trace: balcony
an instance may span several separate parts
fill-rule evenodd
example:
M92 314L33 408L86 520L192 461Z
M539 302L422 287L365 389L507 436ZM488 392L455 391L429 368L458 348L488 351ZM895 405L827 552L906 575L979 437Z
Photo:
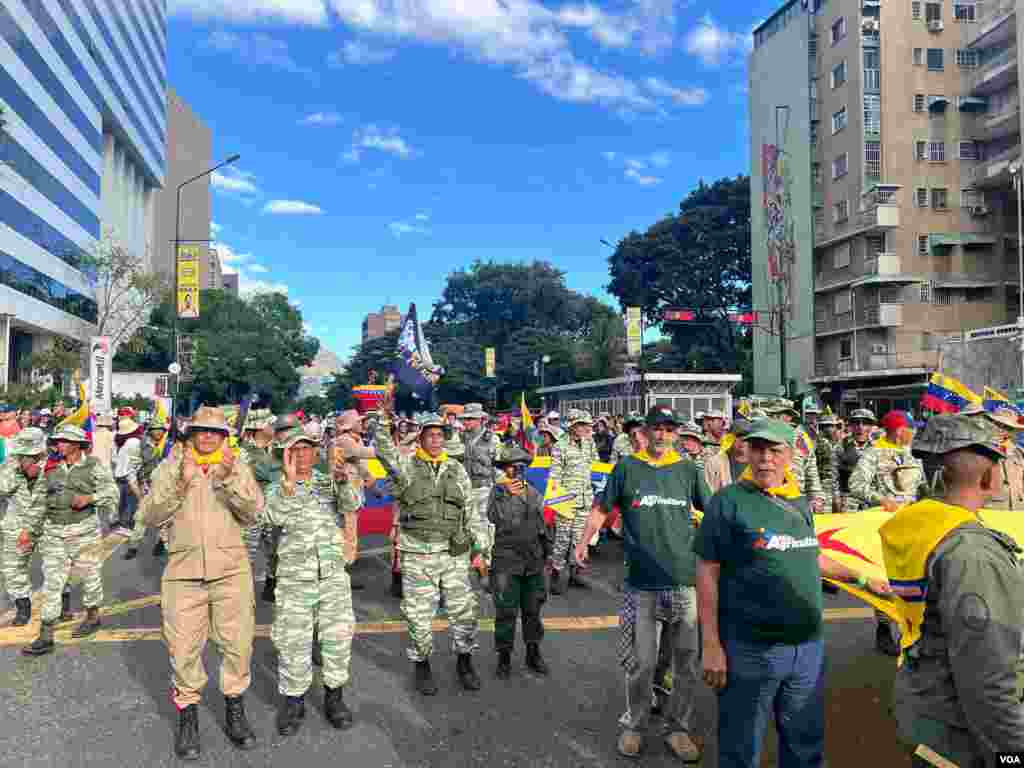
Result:
M894 304L880 303L863 307L861 313L863 326L897 327L903 324L902 312L903 304Z
M910 352L874 354L861 354L855 367L853 359L843 359L831 364L821 361L815 362L815 378L820 379L849 378L868 378L879 375L898 375L906 373L938 369L939 353L934 351Z
M990 57L983 56L983 62L966 78L967 92L978 96L1004 90L1017 82L1018 56L1017 45L1014 44Z
M1003 138L1020 132L1019 100L1014 100L1006 105L1003 109L996 113L987 113L979 114L976 121L975 138L986 141L991 141Z
M993 187L1007 187L1010 183L1009 166L1020 158L1021 150L1020 146L1014 146L992 157L988 158L969 169L969 174L972 178L973 185L980 188Z
M900 274L901 264L901 259L898 253L878 253L864 257L864 276L891 276Z
M965 43L972 48L979 45L990 46L1007 39L1012 39L1015 34L1014 24L1007 22L1016 11L1016 0L984 0L976 4L975 24L966 24Z
M860 212L858 222L860 229L887 229L900 227L900 209L897 203L875 203L867 206Z

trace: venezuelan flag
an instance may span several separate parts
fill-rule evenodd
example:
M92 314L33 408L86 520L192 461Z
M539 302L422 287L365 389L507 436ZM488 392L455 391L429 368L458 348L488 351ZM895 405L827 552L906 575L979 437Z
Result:
M540 435L536 429L530 412L526 404L525 397L525 392L521 397L521 442L523 449L528 451L532 454L540 442Z
M79 403L78 408L58 424L58 427L66 425L79 427L82 428L91 442L93 430L93 420L84 384L79 379L78 383Z
M931 378L927 391L921 398L921 406L929 410L941 413L957 413L969 405L982 405L983 399L964 385L958 380L936 372Z
M985 385L984 390L983 406L986 411L993 412L1003 409L1009 409L1015 412L1019 416L1023 415L1020 408L1001 393Z

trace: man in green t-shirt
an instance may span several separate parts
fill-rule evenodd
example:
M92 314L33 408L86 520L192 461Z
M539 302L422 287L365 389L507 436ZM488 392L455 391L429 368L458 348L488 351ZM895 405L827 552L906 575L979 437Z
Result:
M889 593L888 584L865 578L820 554L812 513L790 468L796 431L781 421L765 419L754 422L746 438L750 454L750 466L735 483L713 496L693 545L698 558L696 583L703 642L704 680L719 693L718 767L722 768L758 768L769 714L773 712L779 734L779 764L793 768L820 768L824 759L824 646L822 636L822 576L855 583L878 594Z
M669 407L657 406L648 412L645 422L646 449L620 459L608 479L603 496L596 500L575 553L578 564L586 562L588 541L602 528L611 509L618 506L622 519L627 569L620 620L622 625L620 658L627 673L627 711L621 720L625 728L618 742L619 753L634 758L642 752L648 720L653 677L658 660L657 641L660 617L673 625L673 687L665 715L666 745L681 761L694 762L701 756L689 733L700 674L695 585L696 559L692 550L694 535L694 507L704 511L711 498L701 470L673 449L680 421Z

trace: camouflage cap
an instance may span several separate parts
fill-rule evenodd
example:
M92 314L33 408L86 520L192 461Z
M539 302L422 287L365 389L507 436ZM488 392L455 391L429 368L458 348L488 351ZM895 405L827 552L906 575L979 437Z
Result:
M13 438L11 451L12 455L19 456L34 456L46 454L47 450L47 442L46 435L41 429L29 427L22 430Z
M432 413L424 413L419 420L419 427L421 431L434 427L444 429L446 433L450 431L450 427L440 415Z
M581 409L569 409L565 422L570 428L576 424L593 425L593 419L590 413Z
M991 421L999 427L1005 430L1012 431L1018 431L1024 429L1024 424L1021 423L1020 418L1017 413L1013 408L1008 406L1002 407L998 407L994 410L988 410L980 405L973 405L962 410L960 415L986 419Z
M768 414L765 410L761 409L752 409L748 414L748 419L751 421L755 421L761 419L767 418Z
M916 433L912 446L913 454L945 455L955 451L971 448L979 449L995 461L1005 457L1005 451L999 431L994 423L987 419L961 414L953 415L939 414L931 417L923 428Z
M494 459L493 463L498 466L513 464L528 464L532 462L532 457L529 452L516 445L503 445Z
M825 415L818 419L818 424L820 427L831 426L837 426L840 424L840 420L834 415Z
M85 432L82 428L68 424L60 426L52 436L51 439L55 442L67 442L79 444L89 444L89 439Z
M281 414L273 418L273 428L275 432L292 429L301 426L296 414Z
M877 423L877 419L874 413L868 409L860 408L862 409L856 409L850 414L849 419L850 422L857 421L862 421L874 423Z
M300 427L292 427L285 433L277 438L277 443L279 447L285 450L290 449L298 443L304 441L315 447L317 441Z
M272 423L274 419L273 415L269 409L250 409L247 414L245 424L244 431L258 431L264 429Z
M704 436L700 427L695 422L686 422L681 424L677 432L677 437L680 438L688 436L693 437L698 440L703 440Z

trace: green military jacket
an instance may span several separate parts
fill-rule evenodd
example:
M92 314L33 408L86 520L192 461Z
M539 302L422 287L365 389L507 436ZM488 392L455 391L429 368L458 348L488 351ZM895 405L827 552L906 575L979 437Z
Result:
M45 516L46 508L46 483L43 476L42 469L45 464L45 458L39 462L40 472L35 480L29 480L20 469L20 456L11 456L0 469L0 496L8 499L6 514L4 518L4 529L9 532L28 530L32 538L37 538L41 531L41 523Z
M493 462L500 446L500 442L496 435L485 428L471 434L463 434L463 441L465 452L465 457L463 462L471 481L472 488L490 487L494 485L495 475Z
M573 504L576 509L589 511L594 499L591 465L599 460L596 444L591 438L579 443L568 432L555 443L552 450L550 478L556 480L566 492L574 495Z
M884 438L875 442L864 450L850 478L850 493L868 507L879 506L884 498L892 498L901 504L913 503L926 493L927 487L923 465L920 460L914 457L910 447L893 446Z
M117 509L120 494L110 469L94 457L83 455L75 465L70 468L64 460L46 472L44 480L46 487L46 520L61 525L79 524L104 509L111 516ZM91 506L78 510L72 508L72 500L79 495L91 495L94 500ZM39 521L32 521L33 528Z
M337 486L328 475L314 469L309 481L296 481L294 495L284 495L280 480L273 481L267 490L264 511L267 522L282 529L277 551L278 561L276 576L281 583L315 581L328 578L346 566L343 511L339 510Z

